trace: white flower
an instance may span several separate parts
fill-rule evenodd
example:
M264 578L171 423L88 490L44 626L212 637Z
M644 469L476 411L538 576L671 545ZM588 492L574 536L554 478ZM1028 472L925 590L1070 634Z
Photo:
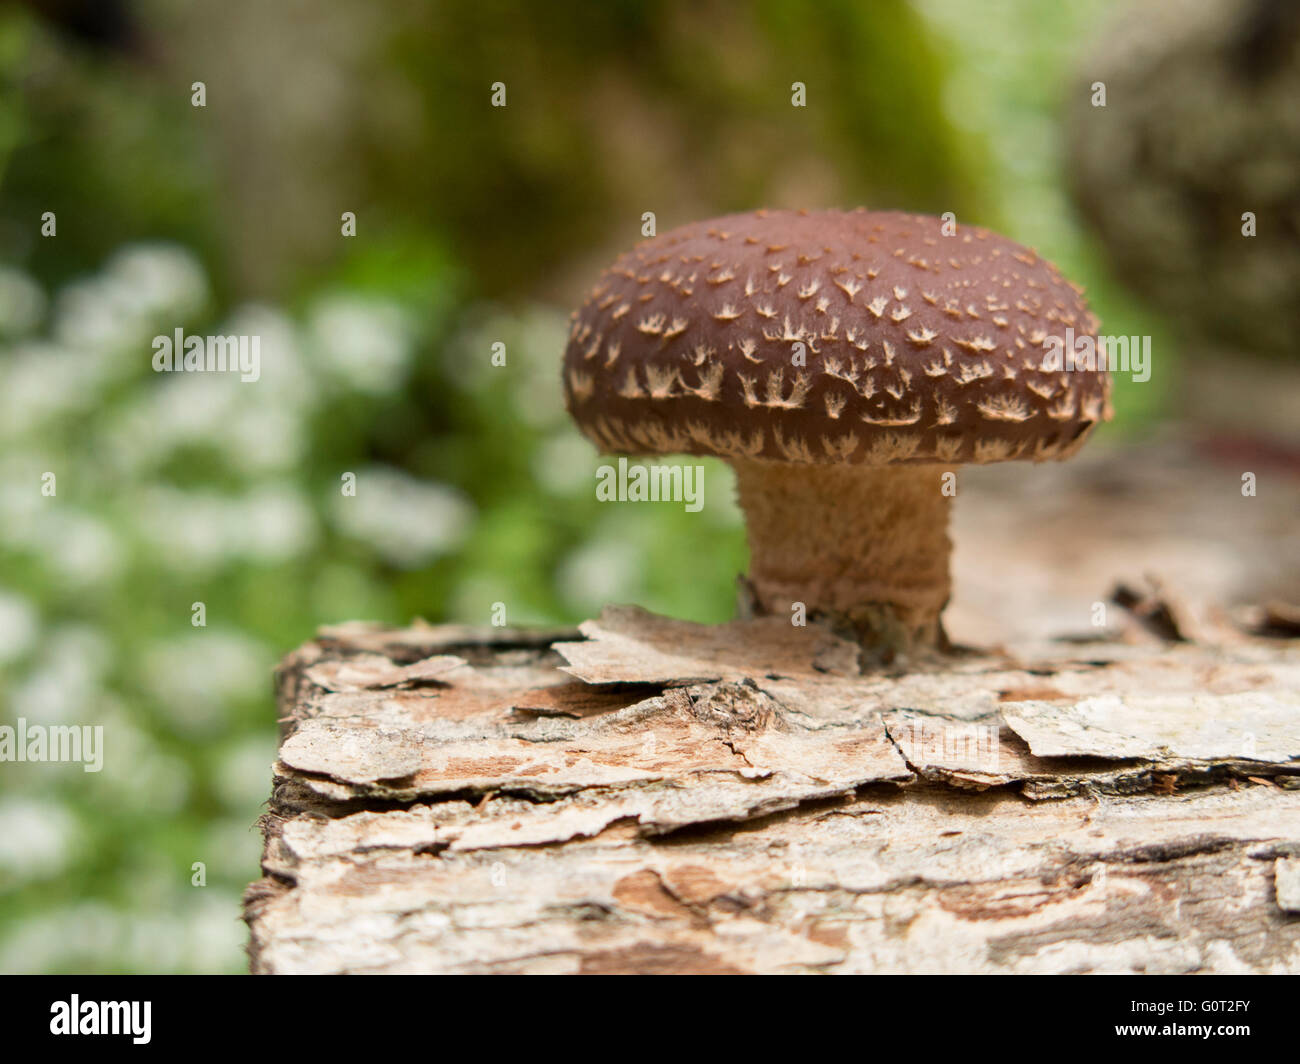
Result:
M228 424L220 450L233 467L251 475L295 472L310 448L307 427L299 415L278 405L257 403L248 405L234 414Z
M412 350L412 330L406 314L400 306L389 301L353 296L334 296L315 305L309 316L309 327L325 369L334 375L347 387L367 394L378 395L391 393L401 386L407 376Z
M232 521L233 511L226 511L227 535L239 542L241 555L257 562L273 564L297 557L311 548L316 540L316 516L305 494L291 483L258 487L245 498L238 510L238 517Z
M6 879L19 882L45 879L62 873L77 853L80 831L75 817L63 806L51 801L40 801L22 796L10 795L0 800L0 870Z
M72 283L60 291L56 299L54 334L60 344L92 350L118 349L139 342L143 337L140 325L131 308L116 300L113 290L93 280L81 280Z
M159 487L145 493L135 513L141 535L152 547L155 559L160 567L180 570L218 566L238 554L236 546L226 538L227 524L237 524L237 513L233 520L227 521L228 511L237 510L237 505L212 492L183 491L168 487Z
M41 973L64 967L89 969L98 961L108 968L121 971L121 958L113 956L121 919L105 902L89 901L33 914L15 925L0 947L0 969L8 973Z
M202 308L207 296L206 280L197 259L185 249L167 245L145 245L122 249L109 262L101 274L72 283L59 293L55 306L54 334L58 342L100 353L120 367L130 367L129 357L138 354L142 359L151 356L148 341L158 329L178 327Z
M253 699L265 693L274 655L260 642L235 630L214 628L195 629L182 635L155 642L145 653L139 668L145 685L171 721L183 731L192 734L209 733L226 722L233 702Z
M49 505L37 515L25 544L27 548L41 555L49 568L70 584L95 584L110 581L120 572L124 559L122 547L109 524L90 513L44 499Z
M246 933L230 914L238 910L239 900L237 893L213 885L201 891L174 886L173 870L161 867L147 876L138 876L131 885L133 896L156 899L144 912L116 909L101 901L87 901L38 913L16 925L0 946L0 970L12 973L36 973L59 969L140 972L236 972L245 965L242 948Z
M153 546L159 564L176 569L215 567L241 558L274 564L297 556L313 547L317 536L316 517L306 497L295 485L265 485L244 496L229 496L206 491L184 491L172 488L156 488L145 494L137 513L140 534Z
M633 601L640 597L642 586L640 553L634 545L619 539L611 538L589 542L574 551L561 563L557 576L558 591L571 608L588 613L597 611L606 604Z
M11 709L13 714L41 724L88 724L96 712L105 674L112 659L112 647L107 637L97 629L79 624L65 625L50 632L42 644L38 663L11 692Z
M19 595L0 590L0 666L22 658L34 644L39 628L39 620L36 610L27 599Z
M260 381L246 385L234 375L191 373L168 375L116 414L106 436L113 466L133 474L159 466L179 447L202 446L216 450L234 469L255 474L295 469L307 448L306 425L301 411L294 405L283 402Z
M316 382L312 366L304 354L298 331L292 319L275 308L260 304L248 304L239 308L226 319L221 328L221 335L259 337L260 375L256 382L240 384L244 391L240 401L274 404L281 408L297 412L309 410L315 402L320 390Z
M365 542L389 562L400 567L414 568L456 548L468 533L474 514L473 505L454 489L438 483L422 481L396 469L370 466L357 472L356 496L335 495L331 507L334 524L346 535Z
M143 320L164 318L186 319L201 310L208 297L208 287L203 268L194 254L182 247L168 244L142 244L127 247L115 253L106 265L102 278L103 283L111 287L117 300Z
M0 516L0 542L23 546L27 543L35 523L50 501L40 493L42 472L50 470L50 456L10 449L0 449Z
M32 341L20 344L11 349L9 359L3 364L4 386L0 391L0 436L15 439L30 435L54 416L86 408L94 402L102 382L97 363L82 352L69 350L58 345Z
M151 735L138 727L139 709L128 711L120 701L105 693L98 698L98 711L91 722L103 727L104 747L103 769L98 773L84 774L77 770L77 785L88 790L91 801L105 804L124 814L148 811L152 816L161 817L182 810L189 798L192 771L180 757L162 751Z
M217 447L223 446L229 438L230 420L240 381L220 376L198 373L161 376L154 386L143 391L121 407L110 409L105 445L112 465L126 473L136 474L165 462L176 449L182 446L209 443Z

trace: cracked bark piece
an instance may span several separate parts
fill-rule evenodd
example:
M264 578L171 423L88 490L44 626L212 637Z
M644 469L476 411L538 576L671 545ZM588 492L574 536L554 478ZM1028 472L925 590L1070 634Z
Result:
M661 692L656 684L618 686L614 689L597 687L578 681L539 687L522 693L512 700L511 709L515 713L540 717L563 717L578 719L618 709Z
M325 798L337 798L341 787L372 800L413 801L466 792L515 794L547 801L586 790L600 790L607 800L608 821L629 817L656 829L751 816L806 800L843 794L867 783L906 780L912 776L877 718L848 722L844 727L810 730L791 717L777 701L751 685L721 684L675 689L627 707L580 720L550 718L494 724L481 718L398 730L341 725L339 721L306 720L281 746L281 769L303 774L302 784Z
M1283 764L1300 758L1300 691L1250 691L1230 694L1108 695L1084 699L1071 705L1036 701L1002 703L1002 717L1039 757L1089 756L1116 759L1256 760Z
M364 787L388 780L404 779L415 774L422 764L418 749L401 733L373 728L353 728L322 721L309 721L281 745L280 761L284 766L306 774L327 776L335 780Z
M338 692L403 687L429 682L446 683L446 674L467 664L464 659L451 655L439 655L422 659L410 665L396 665L381 654L361 654L342 661L327 661L306 669L304 675L311 682L327 690Z
M324 646L346 646L353 650L366 650L393 656L404 648L429 653L463 645L498 648L515 646L530 647L544 647L558 639L575 637L578 633L573 628L483 628L475 626L450 624L432 625L419 621L403 629L367 621L351 621L319 627L316 640Z
M995 716L976 721L905 710L885 715L886 728L910 767L925 779L974 790L1005 786L1015 786L1024 797L1035 800L1059 799L1084 793L1096 796L1122 796L1157 790L1172 795L1177 784L1202 785L1250 778L1250 773L1260 771L1259 762L1236 759L1219 761L1183 760L1114 760L1098 757L1037 757L1014 731Z
M1030 774L1024 755L1014 747L997 719L969 720L905 711L886 714L884 721L889 736L898 746L907 764L924 777L978 789L1009 784Z
M598 621L588 621L579 626L586 642L556 642L554 648L569 664L563 670L588 683L649 683L681 685L703 681L824 674L839 676L857 676L858 647L815 626L795 627L783 618L762 618L719 625L703 625L661 617L635 607L612 607L604 609Z

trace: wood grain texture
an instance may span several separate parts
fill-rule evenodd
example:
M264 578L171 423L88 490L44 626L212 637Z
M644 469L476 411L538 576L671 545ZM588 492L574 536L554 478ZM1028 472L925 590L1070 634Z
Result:
M1260 640L1217 645L1094 644L1086 661L1019 647L906 673L861 675L832 635L786 631L779 647L764 621L707 628L619 608L565 636L438 629L337 628L289 656L279 673L284 734L266 826L265 875L247 894L254 972L1300 972L1300 920L1295 869L1300 858L1300 653L1294 642Z

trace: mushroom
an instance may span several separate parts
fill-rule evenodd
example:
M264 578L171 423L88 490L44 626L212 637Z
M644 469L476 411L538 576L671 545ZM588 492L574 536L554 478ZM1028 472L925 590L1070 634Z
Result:
M1079 290L1036 253L987 230L962 226L949 235L938 217L859 209L851 212L770 210L722 217L681 227L641 243L610 266L572 319L564 365L566 404L581 431L605 453L714 455L734 468L751 551L742 605L753 614L805 615L851 635L881 660L947 647L940 616L950 596L947 471L957 464L1069 458L1099 421L1110 419L1109 377L1105 370L1060 365L1071 336L1094 336L1097 325Z

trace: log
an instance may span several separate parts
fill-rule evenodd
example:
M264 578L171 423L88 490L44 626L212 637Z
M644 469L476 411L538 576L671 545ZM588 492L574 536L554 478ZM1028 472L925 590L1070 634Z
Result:
M620 606L570 631L349 623L328 628L286 658L276 674L282 736L267 815L261 878L245 894L254 973L827 973L1300 972L1300 648L1287 606L1224 602L1223 589L1267 587L1294 603L1284 578L1265 579L1263 555L1238 553L1294 521L1294 494L1237 508L1232 533L1211 549L1190 530L1228 505L1172 476L1161 526L1124 481L1151 477L1151 466L1126 458L1123 465L1083 467L1062 491L1063 509L1090 522L1054 518L1064 565L1028 570L1025 550L974 550L1004 540L1017 519L993 478L962 500L954 539L979 558L956 583L974 591L953 613L980 644L946 660L884 670L862 666L856 648L829 632L769 618L701 626ZM1028 580L1037 588L994 626L998 576L1010 596ZM1086 631L1087 608L1098 595L1111 603L1107 626ZM1099 575L1083 586L1071 526ZM1145 526L1139 550L1123 551L1122 531ZM1284 541L1268 558L1294 557L1295 543Z
M265 831L264 877L247 894L254 972L1283 972L1300 970L1300 660L1293 644L1175 647L1093 643L1050 659L1023 651L888 675L859 675L853 649L830 634L768 621L699 626L616 608L569 634L341 625L290 655L278 673L284 732Z

